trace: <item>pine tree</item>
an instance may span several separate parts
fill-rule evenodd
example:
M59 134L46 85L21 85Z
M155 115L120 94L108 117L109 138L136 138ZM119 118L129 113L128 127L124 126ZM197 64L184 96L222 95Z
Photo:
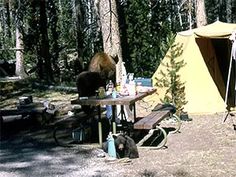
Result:
M161 88L167 88L164 98L160 100L163 103L168 103L173 104L175 107L176 105L177 115L180 115L183 109L183 107L187 102L185 98L185 89L184 82L181 82L180 77L178 73L182 67L183 68L185 65L185 63L183 59L177 60L175 59L181 56L183 52L182 48L182 44L176 43L178 44L175 44L170 47L170 51L167 55L167 57L170 60L166 63L160 63L166 68L165 72L161 69L160 73L162 77L158 78L157 79L157 84L155 85Z

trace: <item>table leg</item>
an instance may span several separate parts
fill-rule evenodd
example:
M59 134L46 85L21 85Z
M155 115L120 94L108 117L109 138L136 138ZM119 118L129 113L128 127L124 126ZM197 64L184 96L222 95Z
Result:
M121 120L123 121L127 121L127 120L124 109L124 105L121 105L121 112L120 110L121 116Z
M2 139L3 131L3 118L0 114L0 141Z
M133 105L133 112L134 118L134 122L136 122L136 108L135 103L131 104Z
M102 145L102 130L101 115L101 109L100 105L97 106L98 116L98 130L99 140L99 144Z
M112 105L112 126L113 134L116 134L116 120L115 122L116 114L115 116L116 105Z
M124 105L121 105L121 111L120 109L121 119L123 122L124 118Z

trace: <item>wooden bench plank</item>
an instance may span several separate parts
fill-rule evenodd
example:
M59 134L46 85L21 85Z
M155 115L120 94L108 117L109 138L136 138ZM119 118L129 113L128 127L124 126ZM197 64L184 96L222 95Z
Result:
M149 121L145 122L144 127L144 129L150 129L155 128L157 124L161 122L162 120L168 116L170 111L168 110L164 110L166 111L157 111L157 114L150 119Z
M25 109L6 109L0 110L0 116L16 115L29 114L39 113L40 114L46 111L46 108L44 107L37 107L39 108Z
M155 128L158 123L159 123L165 118L169 115L170 111L168 110L165 110L161 111L154 111L152 112L148 115L134 124L134 129L150 129Z
M141 119L137 122L134 124L134 129L144 129L144 124L154 117L157 113L155 112L151 112L150 114L145 117Z

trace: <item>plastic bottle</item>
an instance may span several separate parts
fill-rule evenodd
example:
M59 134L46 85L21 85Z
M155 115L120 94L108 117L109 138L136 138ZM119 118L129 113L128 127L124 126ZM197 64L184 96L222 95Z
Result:
M110 121L112 118L112 106L110 105L106 105L106 116Z
M136 84L134 80L134 74L133 73L129 73L129 74L128 78L129 77L128 81L129 79L128 83L128 87L129 95L134 96L136 95Z
M111 157L116 158L116 152L114 139L112 135L112 131L111 133L110 131L107 139L108 143L108 155Z
M111 95L114 89L114 85L111 79L110 81L109 79L109 83L107 85L107 89L106 87L107 91L107 95Z
M109 80L108 85L107 83L106 90L107 90L106 95L112 95L112 93L114 89L114 85L112 81L113 80ZM112 118L112 106L110 105L106 105L106 116L109 120L110 119Z
M134 96L136 95L136 84L134 80L131 80L129 83L129 95Z

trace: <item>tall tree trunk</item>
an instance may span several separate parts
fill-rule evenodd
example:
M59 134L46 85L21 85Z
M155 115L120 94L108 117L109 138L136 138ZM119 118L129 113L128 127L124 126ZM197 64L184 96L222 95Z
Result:
M83 60L84 42L83 25L84 24L83 13L83 9L82 4L80 0L73 0L73 14L75 22L76 40L77 45L76 47L78 56L77 60L78 68L75 72L77 72L74 74L79 74L84 68L83 64Z
M188 9L188 14L189 26L190 31L192 28L192 0L188 0L188 7L187 5Z
M55 75L59 78L60 74L60 70L58 62L59 54L59 46L58 42L59 38L58 28L57 30L58 23L58 19L57 8L55 3L54 0L48 0L48 6L49 12L48 10L49 16L49 20L50 18L49 25L50 27L52 40L51 45L52 60L52 64L54 71Z
M46 6L46 1L44 0L40 0L40 22L39 27L41 36L40 41L40 58L41 56L43 66L40 66L44 68L42 68L42 72L45 72L40 74L43 74L46 81L50 83L54 81L53 72L51 63L51 59L49 51L49 43L47 26L48 22L47 23Z
M183 28L183 24L182 17L180 11L181 6L178 4L177 5L177 9L178 9L177 13L179 21L179 22L181 29Z
M11 0L4 0L4 4L6 9L6 17L7 31L8 37L11 38L11 18L12 20L11 16L12 18L11 13Z
M22 35L19 29L17 24L16 27L16 69L15 74L21 78L25 78L27 77L27 73L26 75L24 68L24 63L23 48L23 44Z
M19 1L18 8L18 9L16 9L16 33L15 31L16 39L16 67L15 74L21 78L26 78L27 76L26 72L25 74L24 64L23 47L23 39L22 32L21 34L19 27L20 29L20 22L19 24L20 19L18 19L19 16L18 15L19 11L18 10L20 7L21 5Z
M127 32L127 27L128 29L127 23L125 17L124 6L121 5L119 1L117 1L117 11L119 23L120 35L121 36L120 39L120 44L122 51L122 60L124 57L124 60L129 61L131 60L130 57L129 45L128 41Z
M232 17L231 19L232 16L231 17L232 12L232 8L231 10L232 6L232 1L231 0L227 0L226 5L226 18L228 23L230 23L232 21Z
M121 82L122 76L122 60L123 62L122 55L119 27L118 22L118 17L116 5L116 0L96 0L95 3L98 9L99 16L100 18L102 35L104 52L108 54L113 57L118 56L119 61L118 61L117 65L116 76L116 83Z
M205 7L205 0L196 0L196 21L197 27L199 27L203 26L207 24L206 16Z
M236 23L236 9L235 11L236 7L236 1L232 1L232 8L231 6L232 11L231 9L232 15L231 14L232 17L232 23Z

